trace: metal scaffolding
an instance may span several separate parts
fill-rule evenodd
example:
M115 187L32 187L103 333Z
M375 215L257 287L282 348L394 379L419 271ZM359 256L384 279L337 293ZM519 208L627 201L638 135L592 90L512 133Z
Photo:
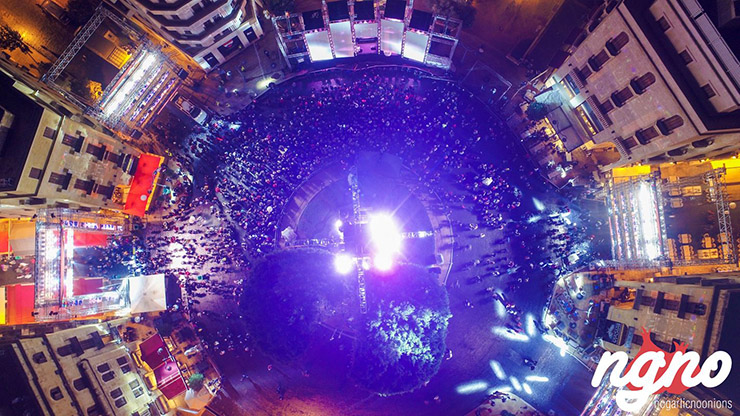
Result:
M106 18L111 19L130 35L137 33L120 18L101 3L96 9L94 14L78 33L59 58L52 66L48 72L42 77L42 81L52 86L67 66Z
M709 195L714 199L717 212L720 235L724 241L719 241L722 251L723 258L729 263L736 263L737 261L734 238L733 234L728 201L727 186L723 177L726 173L725 168L719 168L711 171L705 174L705 180L710 187L710 191L715 191Z

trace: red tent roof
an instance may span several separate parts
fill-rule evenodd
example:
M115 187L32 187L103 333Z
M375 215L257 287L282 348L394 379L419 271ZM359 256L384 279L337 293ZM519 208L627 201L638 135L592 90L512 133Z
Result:
M187 387L186 386L185 381L182 376L178 374L177 378L171 382L163 386L159 386L158 388L167 399L171 399L186 391Z
M167 399L171 399L176 396L182 393L186 390L185 382L176 363L172 358L169 358L153 371L157 383L157 387Z
M0 254L6 254L10 252L9 235L8 231L0 231Z
M161 335L157 333L151 337L142 342L139 346L141 353L142 360L146 362L153 369L158 367L170 357L169 351Z
M5 286L7 303L6 306L6 324L11 325L19 324L34 323L35 320L31 313L34 311L34 284L27 285L17 284Z
M90 247L94 246L99 247L106 247L108 240L108 235L103 233L99 233L85 232L75 230L74 235L74 247Z
M124 209L125 213L138 216L144 216L153 195L153 187L158 177L158 169L163 161L163 157L150 154L142 154L139 159L136 171L130 183L130 188Z
M102 278L79 278L73 280L73 292L74 296L86 295L90 294L101 293L104 282Z

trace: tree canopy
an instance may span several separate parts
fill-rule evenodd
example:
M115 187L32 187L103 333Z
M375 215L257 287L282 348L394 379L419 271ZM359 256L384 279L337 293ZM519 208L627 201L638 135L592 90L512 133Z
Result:
M350 292L347 282L352 281L351 277L338 275L334 270L332 254L322 250L308 249L292 249L269 254L255 266L245 285L240 305L244 314L248 329L255 339L258 347L266 354L278 360L289 361L301 355L307 348L317 324L324 314L330 314L331 310L347 298Z
M30 48L25 42L19 32L13 29L6 25L2 25L0 28L0 49L4 49L12 52L17 49L24 53L30 53Z
M391 275L380 274L368 276L367 283L369 310L360 329L352 375L362 385L369 390L385 395L401 393L416 389L429 380L439 369L446 348L445 341L448 323L451 315L446 291L426 269L415 265L398 266Z

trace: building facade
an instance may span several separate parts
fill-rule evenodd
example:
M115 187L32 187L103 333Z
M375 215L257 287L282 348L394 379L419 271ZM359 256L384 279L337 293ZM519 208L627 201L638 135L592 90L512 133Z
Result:
M37 410L34 414L51 415L112 415L119 416L137 414L163 415L168 413L167 402L139 372L137 365L131 354L131 349L119 337L115 325L126 321L112 321L102 324L86 325L51 333L38 337L24 338L2 348L5 359L15 363L18 374L8 374L19 382L27 383L27 395L35 398L35 406L24 404Z
M723 1L671 0L626 0L614 3L592 21L587 30L569 50L570 55L547 81L549 89L536 98L550 110L546 117L552 122L552 131L571 149L582 147L613 153L608 162L599 167L603 170L638 163L656 163L730 156L740 148L740 64L737 58L740 51L740 27L735 19L728 22L722 10Z
M212 69L232 57L240 50L254 42L262 36L263 32L256 14L255 3L250 0L109 0L113 5L127 13L129 17L133 18L151 29L195 60L202 67L207 70Z
M103 127L81 114L73 114L75 107L62 104L60 98L55 101L53 92L45 90L42 84L24 78L18 74L0 67L0 112L2 120L0 134L0 217L32 216L38 208L57 207L91 209L107 208L121 210L125 207L125 200L117 189L128 186L136 170L141 151L121 141Z

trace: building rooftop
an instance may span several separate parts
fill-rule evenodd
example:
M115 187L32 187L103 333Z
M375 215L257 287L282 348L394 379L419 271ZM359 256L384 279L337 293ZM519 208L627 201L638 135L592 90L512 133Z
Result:
M32 99L13 87L15 81L5 73L0 70L0 88L3 92L0 96L0 107L3 111L13 114L13 120L5 141L0 150L0 191L12 191L16 189L26 160L33 143L40 120L44 110L42 106L37 103Z

